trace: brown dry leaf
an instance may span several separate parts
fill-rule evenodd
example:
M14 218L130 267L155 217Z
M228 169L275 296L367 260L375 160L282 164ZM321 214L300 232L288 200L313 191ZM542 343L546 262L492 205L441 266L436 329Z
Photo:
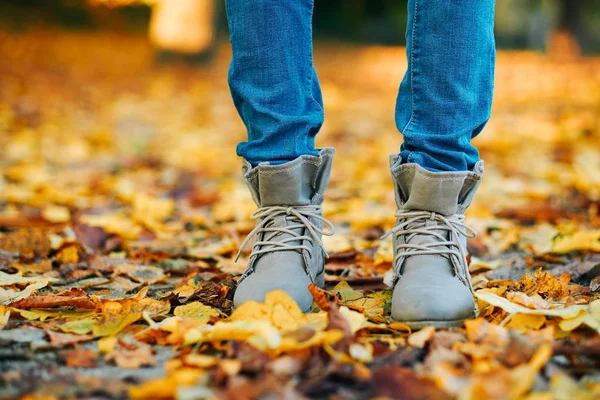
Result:
M518 291L520 291L529 296L532 296L538 294L542 296L546 299L554 299L559 300L569 295L570 294L569 287L570 277L568 274L564 274L558 279L547 272L543 272L539 268L534 275L530 274L527 274L515 285Z
M137 369L143 366L153 366L157 363L152 353L150 346L141 346L132 350L120 349L110 352L106 358L107 361L113 361L119 368L133 369Z
M148 291L148 287L144 287L136 294L131 297L119 299L105 300L98 303L97 307L97 311L105 312L115 314L147 313L150 316L162 315L168 313L171 307L169 302L145 297Z
M28 285L25 289L21 290L15 290L0 288L0 304L5 305L18 301L25 299L32 295L36 290L47 286L47 282L41 282L39 283L35 283Z
M58 332L45 328L45 331L49 338L51 346L60 347L70 345L78 343L90 341L94 339L92 335L79 335L67 333L62 333Z
M429 326L418 331L410 335L407 340L408 344L414 347L423 348L427 342L429 342L433 337L435 333L435 327Z
M166 281L167 277L162 269L157 267L151 266L137 266L127 272L127 275L135 281L145 284L153 284Z
M97 361L97 355L94 351L86 349L74 349L72 350L68 350L63 353L65 356L65 362L67 367L78 368L92 368L96 367Z
M320 309L327 312L330 308L330 304L327 298L327 292L319 287L313 282L309 285L308 289L312 296L315 302Z
M103 249L108 239L108 235L106 231L101 227L96 227L84 224L78 224L73 227L77 240L84 248L89 253L94 253Z
M66 306L87 309L94 309L96 305L95 301L91 298L81 289L74 288L69 290L55 294L36 295L11 303L12 307L24 309L39 308L45 308L62 307Z
M15 253L29 258L38 257L47 257L51 249L51 244L48 236L45 231L37 229L24 229L8 233L0 236L0 249L11 253Z

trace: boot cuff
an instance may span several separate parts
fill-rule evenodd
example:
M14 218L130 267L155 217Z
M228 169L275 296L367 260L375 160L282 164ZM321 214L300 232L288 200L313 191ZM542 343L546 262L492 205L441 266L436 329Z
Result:
M303 155L287 163L276 165L263 164L253 167L248 161L244 160L243 165L243 173L254 200L259 207L272 206L302 206L322 203L325 190L329 182L332 163L335 150L331 148L321 149L318 156Z
M391 171L394 183L397 207L402 210L420 210L434 212L444 215L463 214L471 202L482 178L484 169L484 161L479 161L472 171L444 172L431 172L416 164L402 164L399 157L395 155L390 158Z

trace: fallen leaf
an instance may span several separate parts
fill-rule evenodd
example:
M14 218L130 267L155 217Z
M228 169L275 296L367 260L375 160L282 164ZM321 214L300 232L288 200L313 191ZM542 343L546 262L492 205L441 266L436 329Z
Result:
M68 208L63 206L53 205L49 205L43 209L41 214L44 219L50 222L57 223L62 223L69 222L71 218L70 212Z
M221 314L217 309L207 306L206 306L200 302L192 302L175 308L173 314L176 316L192 318L203 321L201 323L208 323L212 317L217 317Z
M71 350L66 350L63 354L65 357L65 363L67 367L76 368L95 368L97 364L97 355L94 351L86 349L75 349Z
M422 329L410 335L407 340L408 344L414 347L423 348L427 342L431 340L435 333L435 329L432 325Z
M107 361L113 361L119 368L133 369L137 369L143 366L151 366L156 365L156 361L149 346L142 346L132 350L121 349L110 352L107 357Z
M93 336L89 335L80 335L65 333L56 332L49 329L44 329L49 338L51 346L59 347L85 342L93 340Z
M46 286L47 286L47 282L40 282L28 285L27 287L20 291L8 289L0 288L0 304L5 305L20 301L21 300L26 299L30 296L37 290Z
M12 307L24 309L37 308L50 308L67 306L88 309L94 309L96 305L95 301L88 296L82 289L71 289L70 290L55 294L36 295L11 303Z
M166 400L174 398L178 388L190 386L194 385L206 372L198 369L186 368L182 368L167 376L148 381L138 386L130 388L128 394L133 399L140 400L144 399L161 400Z

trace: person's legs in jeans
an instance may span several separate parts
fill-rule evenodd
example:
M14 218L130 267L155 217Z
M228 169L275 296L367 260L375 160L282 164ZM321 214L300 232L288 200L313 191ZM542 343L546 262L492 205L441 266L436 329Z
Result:
M457 0L409 0L409 17L407 31L407 47L408 69L400 87L396 109L396 125L405 138L399 155L391 158L391 167L398 209L396 226L390 233L394 240L394 273L387 282L394 287L392 306L392 317L418 327L429 324L444 326L459 324L476 313L466 258L466 238L472 236L474 232L464 225L464 212L471 202L483 172L483 166L477 150L470 142L481 131L490 117L492 99L495 58L495 47L493 31L494 0L461 1Z
M267 293L276 289L285 290L306 312L312 307L312 297L308 290L309 283L324 284L324 251L321 240L324 225L333 228L322 216L321 207L324 192L329 180L334 149L315 149L314 140L323 122L324 117L321 93L312 58L312 22L313 0L226 0L227 12L233 54L229 72L229 83L234 103L248 131L248 141L238 144L237 153L244 158L244 176L254 199L259 208L255 214L257 225L248 238L255 238L247 269L240 280L233 302L238 306L250 300L263 301Z
M248 141L240 143L237 148L237 154L255 165L261 162L280 163L290 161L302 155L319 155L314 146L315 136L323 124L324 114L320 87L313 64L312 47L312 22L313 0L227 0L226 4L233 54L229 72L229 83L234 103L248 131Z

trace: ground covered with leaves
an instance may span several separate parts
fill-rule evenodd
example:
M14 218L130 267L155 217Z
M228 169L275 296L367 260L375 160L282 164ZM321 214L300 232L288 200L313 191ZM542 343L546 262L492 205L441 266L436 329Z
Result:
M539 53L499 52L494 117L477 143L486 162L486 176L467 220L480 234L469 244L471 269L481 316L460 329L412 331L405 325L388 321L390 294L381 281L392 265L391 243L377 238L394 223L394 204L386 157L398 150L401 140L393 121L394 97L406 65L402 48L360 47L318 42L315 57L323 87L327 117L318 145L338 148L331 184L324 207L326 216L336 224L339 234L324 241L329 252L326 290L313 289L317 311L304 316L284 292L272 292L264 304L248 304L232 312L232 296L246 260L232 262L239 245L252 226L248 217L255 207L241 179L235 144L244 138L244 129L231 103L226 81L229 47L224 43L213 66L157 65L144 37L119 34L34 31L17 35L0 33L0 293L0 397L177 399L218 398L295 398L518 399L599 399L600 395L600 59L557 60Z

